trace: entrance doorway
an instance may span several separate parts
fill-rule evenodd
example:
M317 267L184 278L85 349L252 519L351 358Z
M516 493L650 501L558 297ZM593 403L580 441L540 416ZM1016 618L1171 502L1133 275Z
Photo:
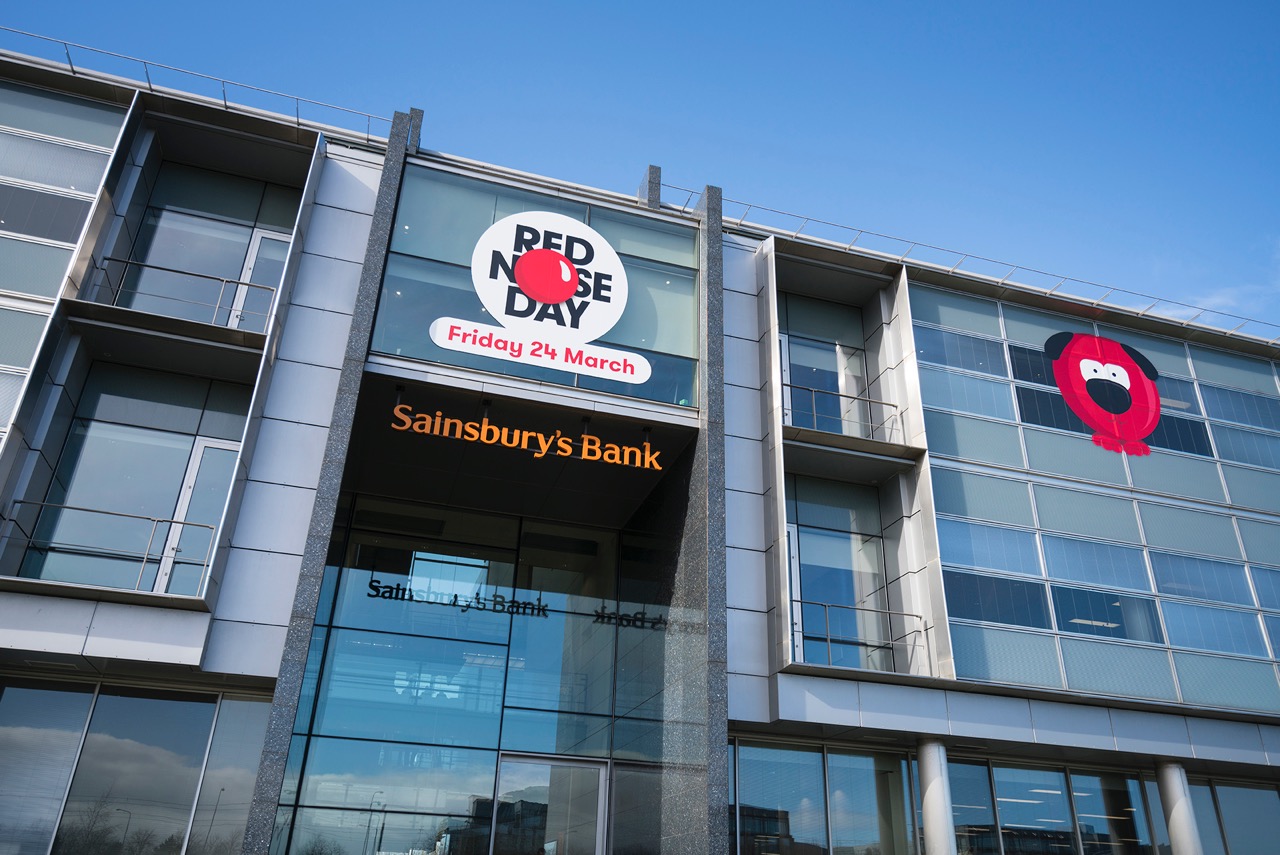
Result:
M606 765L555 758L504 755L500 761L496 807L494 813L492 855L595 855L604 851Z

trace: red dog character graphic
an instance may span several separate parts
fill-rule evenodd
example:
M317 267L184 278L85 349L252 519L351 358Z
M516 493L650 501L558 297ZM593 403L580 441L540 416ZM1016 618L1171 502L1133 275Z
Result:
M1150 448L1143 440L1152 433L1160 417L1160 398L1155 384L1158 374L1152 363L1136 349L1110 339L1091 335L1062 332L1050 337L1045 344L1045 352L1052 360L1055 381L1071 410L1094 430L1093 443L1114 452L1140 456L1150 454Z

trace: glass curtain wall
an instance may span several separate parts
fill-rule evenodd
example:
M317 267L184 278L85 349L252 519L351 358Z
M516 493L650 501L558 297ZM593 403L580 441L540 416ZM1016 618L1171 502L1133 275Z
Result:
M873 488L790 474L786 479L786 506L796 621L800 630L799 651L804 662L880 670L894 670L894 648L888 612L878 492Z
M861 312L853 307L781 292L778 298L785 400L784 422L789 425L851 436L870 437L874 435L874 426L870 424L866 388L865 349Z
M441 853L526 852L595 852L604 835L610 785L619 818L612 830L615 852L657 851L658 777L671 730L662 690L668 608L656 594L662 571L648 546L628 534L356 496L347 531L339 531L317 621L273 851L305 854L327 845L333 853L426 850Z
M699 350L697 287L697 232L694 228L460 176L411 164L406 167L371 346L372 351L686 406L697 406L696 369ZM602 235L619 254L627 274L629 296L625 312L618 324L598 341L603 344L642 354L652 366L652 378L643 384L630 384L443 349L434 344L426 333L434 319L445 316L485 323L492 323L474 291L470 269L475 243L489 226L506 216L526 211L549 211L582 221Z
M157 314L259 332L265 331L267 317L280 279L300 201L300 192L293 188L167 161L161 166L116 300L117 304Z
M33 504L23 518L34 519L21 565L21 576L67 583L199 597L229 490L251 393L248 386L107 363L95 363L89 374L44 502Z
M262 700L223 698L213 694L161 692L118 686L4 679L0 679L0 841L10 855L44 855L51 850L58 855L234 855L241 848L270 706Z

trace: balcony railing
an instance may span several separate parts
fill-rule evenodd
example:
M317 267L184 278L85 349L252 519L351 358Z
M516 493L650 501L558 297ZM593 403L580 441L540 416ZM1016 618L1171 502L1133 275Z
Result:
M783 419L785 425L855 437L868 438L885 442L903 442L899 408L893 404L863 396L857 396L783 383L784 401Z
M141 262L108 257L99 269L103 275L100 286L110 297L105 302L156 314L253 332L265 332L276 288L233 279L191 272Z
M68 584L142 592L189 596L202 596L213 553L215 527L206 524L49 503L20 501L14 503L10 530L0 551L9 575Z
M924 620L920 615L895 611L793 599L793 639L797 662L897 673L928 673L929 661Z

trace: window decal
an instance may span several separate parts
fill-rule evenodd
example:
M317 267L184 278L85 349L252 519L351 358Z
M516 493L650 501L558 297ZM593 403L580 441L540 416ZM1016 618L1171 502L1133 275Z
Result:
M1137 456L1150 455L1150 449L1145 440L1155 429L1160 417L1160 399L1155 382L1158 374L1153 364L1136 349L1107 338L1077 333L1059 332L1045 342L1045 352L1052 360L1054 380L1071 410L1092 429L1094 444L1111 451Z

